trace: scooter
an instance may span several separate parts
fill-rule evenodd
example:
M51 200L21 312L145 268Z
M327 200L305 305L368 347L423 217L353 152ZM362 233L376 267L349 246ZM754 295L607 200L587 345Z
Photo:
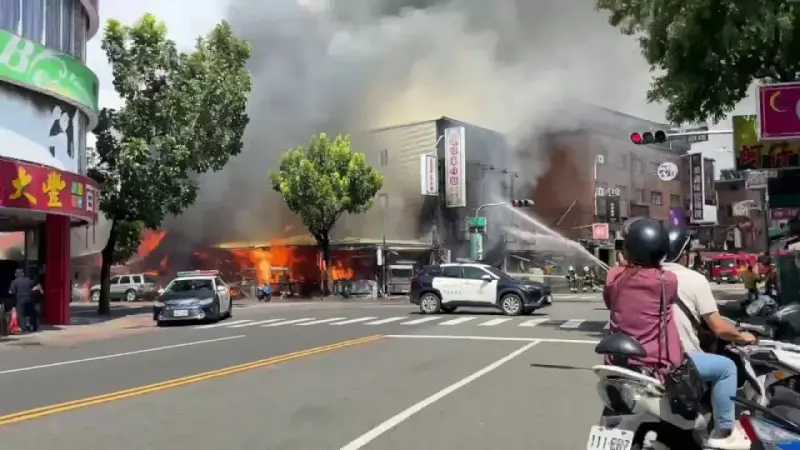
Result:
M697 450L703 449L713 422L710 402L704 401L698 416L690 420L672 412L664 386L660 380L627 364L630 358L647 356L645 349L632 337L619 333L615 333L605 337L595 348L596 353L610 357L613 365L598 365L591 368L598 377L597 391L605 406L599 425L591 428L586 450L638 450L646 448L661 449ZM763 406L768 402L765 387L767 375L774 371L774 367L760 366L756 369L750 360L772 359L773 348L760 350L758 345L738 348L729 347L729 355L740 369L739 388L743 396Z

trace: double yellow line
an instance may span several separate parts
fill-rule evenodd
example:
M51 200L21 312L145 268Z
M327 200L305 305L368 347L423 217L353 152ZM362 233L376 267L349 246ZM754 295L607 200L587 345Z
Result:
M216 378L252 370L322 353L372 342L381 339L384 335L374 335L366 337L300 351L211 371L166 381L101 395L57 404L41 407L6 415L0 417L0 426L11 424L78 409L161 391Z

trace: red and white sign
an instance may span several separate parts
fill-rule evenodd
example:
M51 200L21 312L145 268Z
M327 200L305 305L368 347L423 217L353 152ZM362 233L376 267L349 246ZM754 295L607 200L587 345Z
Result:
M592 225L592 239L597 240L608 240L610 235L609 228L609 224L605 223L596 223Z
M439 194L438 171L438 163L436 155L432 154L421 155L420 179L421 177L421 194L427 196L436 196Z
M465 128L462 126L444 129L445 155L445 194L447 207L466 207L466 182L465 171L466 167L465 156Z

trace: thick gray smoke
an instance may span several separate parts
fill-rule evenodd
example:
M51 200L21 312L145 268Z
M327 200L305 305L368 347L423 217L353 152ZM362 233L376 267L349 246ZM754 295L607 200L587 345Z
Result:
M251 67L254 85L249 104L251 123L247 131L245 151L223 171L201 177L202 192L197 204L171 225L196 234L195 238L208 242L269 239L294 224L298 234L302 230L269 186L268 174L285 150L306 143L310 135L323 131L352 133L369 128L425 120L445 115L508 134L511 147L537 142L533 138L544 126L570 128L580 119L571 114L568 105L578 100L657 120L664 118L662 108L643 103L650 78L635 41L607 25L606 16L593 10L591 1L585 0L231 0L227 17L237 34L253 43ZM541 149L541 164L524 164L522 177L535 180L547 169L547 157Z

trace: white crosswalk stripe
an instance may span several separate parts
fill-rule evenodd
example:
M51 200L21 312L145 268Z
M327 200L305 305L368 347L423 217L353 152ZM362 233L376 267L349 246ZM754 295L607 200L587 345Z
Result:
M195 329L207 329L223 327L227 327L231 325L248 323L253 321L248 319L243 320L239 320L230 322L219 322L211 324L196 326Z
M513 320L509 318L499 318L497 319L493 319L479 324L479 326L495 326Z
M446 325L448 326L457 325L471 321L475 319L475 317L471 317L467 316L468 317L461 317L443 322L438 325Z
M302 319L287 320L279 322L262 325L260 326L265 327L275 327L284 325L288 325L300 323L306 321L312 321L316 319L314 318L300 318Z
M574 329L579 328L584 321L585 320L579 319L571 319L561 325L560 328L565 329Z
M230 328L239 328L257 326L276 322L286 320L281 318L275 318L271 319L258 321L249 321L242 323L230 326Z
M357 323L361 322L365 322L370 320L377 319L377 317L360 317L362 318L357 318L333 323L330 325L345 325Z
M421 317L408 316L380 317L376 316L315 318L311 317L289 319L281 318L273 318L258 320L244 319L197 326L192 328L199 329L230 328L237 329L257 326L267 328L285 326L360 326L401 325L405 327L440 325L451 327L457 326L470 327L510 327L531 328L545 326L565 331L593 331L597 332L608 330L611 324L606 320L568 319L556 319L546 316L531 318L519 317L431 315Z
M401 323L404 325L416 325L424 323L433 321L440 320L440 318L441 317L431 316L405 322Z
M521 327L535 327L549 321L551 319L547 318L542 318L538 319L534 319L528 320L524 322L519 325Z
M345 319L347 318L343 317L333 317L335 318L330 318L317 320L295 324L294 326L307 326L328 323L338 321Z
M394 322L405 319L407 317L392 317L375 321L366 323L366 325L379 325Z

